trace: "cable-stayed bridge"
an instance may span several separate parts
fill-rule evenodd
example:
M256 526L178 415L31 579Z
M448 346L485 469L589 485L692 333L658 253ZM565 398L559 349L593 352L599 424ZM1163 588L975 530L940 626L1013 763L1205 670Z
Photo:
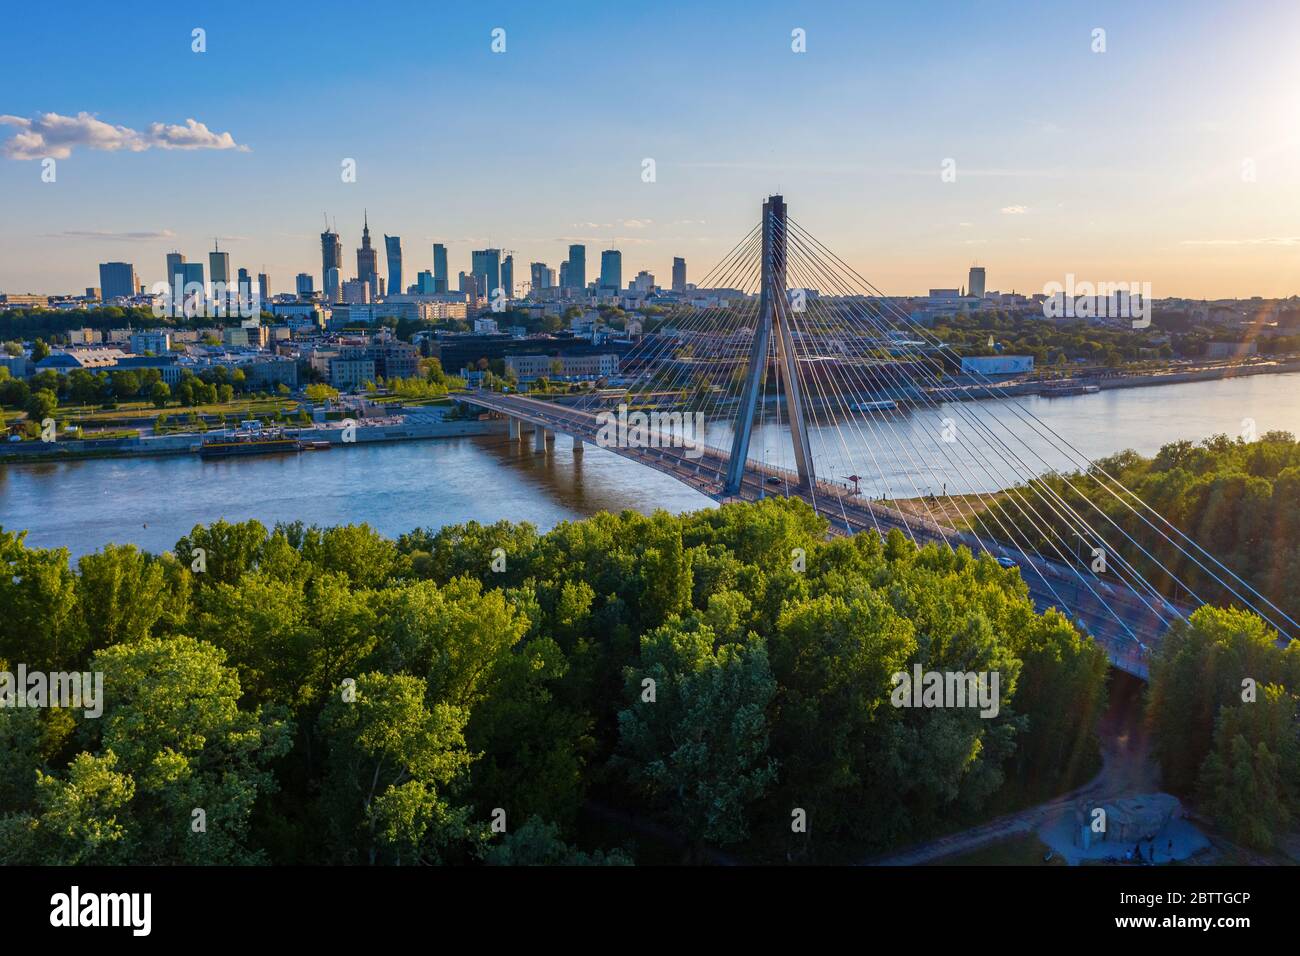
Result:
M765 201L760 223L696 286L709 304L647 334L624 360L625 385L547 400L483 389L456 396L458 401L507 417L512 437L523 440L528 429L539 452L558 434L572 437L575 455L591 443L673 477L720 502L777 496L800 497L830 522L834 533L899 531L916 543L966 548L1018 567L1039 609L1058 607L1103 646L1116 666L1145 680L1151 652L1171 623L1203 604L1200 596L1096 502L1040 480L1048 471L1078 471L1121 504L1125 513L1177 551L1185 569L1195 566L1238 604L1259 614L1286 639L1296 622L992 382L978 373L957 390L958 358L938 339L789 217L782 196ZM1179 601L1171 600L1135 566L1153 564L1178 587ZM949 401L956 391L989 401Z

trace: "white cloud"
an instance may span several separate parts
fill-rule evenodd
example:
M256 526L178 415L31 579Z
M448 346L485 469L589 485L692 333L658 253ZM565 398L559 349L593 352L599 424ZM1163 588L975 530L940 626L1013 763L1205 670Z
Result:
M1028 212L1028 207L1023 205L1014 205L1001 208L1001 213L1005 215L1021 215Z
M75 148L86 148L95 150L141 152L151 148L188 150L207 149L248 151L248 147L237 143L229 132L218 133L192 118L186 120L184 125L151 123L146 131L138 131L125 126L109 124L84 111L74 116L65 116L55 113L40 114L31 119L7 114L0 115L0 125L15 126L19 131L6 142L0 150L8 158L22 160L49 158L62 159L69 157Z
M89 230L67 230L57 233L47 234L47 238L76 239L84 239L138 242L158 241L175 237L175 233L167 228L161 231L143 232L120 232Z

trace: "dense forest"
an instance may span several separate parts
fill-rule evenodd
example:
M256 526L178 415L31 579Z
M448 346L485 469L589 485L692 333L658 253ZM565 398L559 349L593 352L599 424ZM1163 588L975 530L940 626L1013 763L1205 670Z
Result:
M1204 607L1193 614L1190 623L1177 622L1166 636L1151 665L1147 715L1153 731L1164 789L1193 797L1198 809L1232 837L1259 849L1270 849L1293 832L1300 819L1300 734L1297 730L1297 702L1300 697L1300 645L1279 646L1277 633L1266 628L1259 617L1239 610Z
M703 861L808 862L858 859L1059 792L1092 775L1098 763L1094 725L1107 698L1105 654L1056 613L1036 614L1018 573L990 560L866 534L826 541L826 524L800 501L771 499L685 515L601 514L539 535L529 524L463 525L386 539L364 526L266 528L254 522L196 527L167 555L111 545L70 565L67 551L26 548L22 533L0 532L0 668L103 673L102 715L57 708L0 708L0 863L605 863ZM970 708L891 706L892 675L918 664L926 671L1000 674L1000 706L994 718Z

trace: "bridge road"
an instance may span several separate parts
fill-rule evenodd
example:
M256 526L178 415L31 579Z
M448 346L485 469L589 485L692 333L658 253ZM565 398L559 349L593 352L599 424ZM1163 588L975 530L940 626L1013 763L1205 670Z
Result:
M942 543L1010 559L1019 566L1031 596L1040 611L1055 606L1083 628L1102 646L1115 666L1144 680L1148 677L1147 659L1168 625L1154 609L1162 601L1166 618L1192 611L1146 594L1145 598L1122 581L1104 582L1088 571L1036 556L1023 556L1018 549L931 522L861 498L847 486L818 479L816 492L798 487L795 473L754 461L746 470L739 495L725 495L719 475L725 475L729 451L708 446L687 449L682 447L638 448L599 446L671 476L717 501L754 500L771 496L773 490L802 498L830 522L833 535L876 529L885 533L895 528L920 543ZM454 396L455 400L595 444L602 425L595 412L522 396L476 391Z

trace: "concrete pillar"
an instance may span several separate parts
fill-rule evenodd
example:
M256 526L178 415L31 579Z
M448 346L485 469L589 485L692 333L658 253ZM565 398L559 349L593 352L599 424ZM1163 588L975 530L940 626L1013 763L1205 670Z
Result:
M537 452L545 452L545 443L546 429L542 426L538 425L534 427L534 450Z
M572 439L572 453L574 457L581 457L584 452L584 443L582 439L575 435Z
M545 441L547 445L553 447L555 443L556 433L551 429L546 429L544 433L545 435Z
M518 441L521 437L522 430L520 426L520 422L517 418L511 417L507 417L508 427L508 438Z

